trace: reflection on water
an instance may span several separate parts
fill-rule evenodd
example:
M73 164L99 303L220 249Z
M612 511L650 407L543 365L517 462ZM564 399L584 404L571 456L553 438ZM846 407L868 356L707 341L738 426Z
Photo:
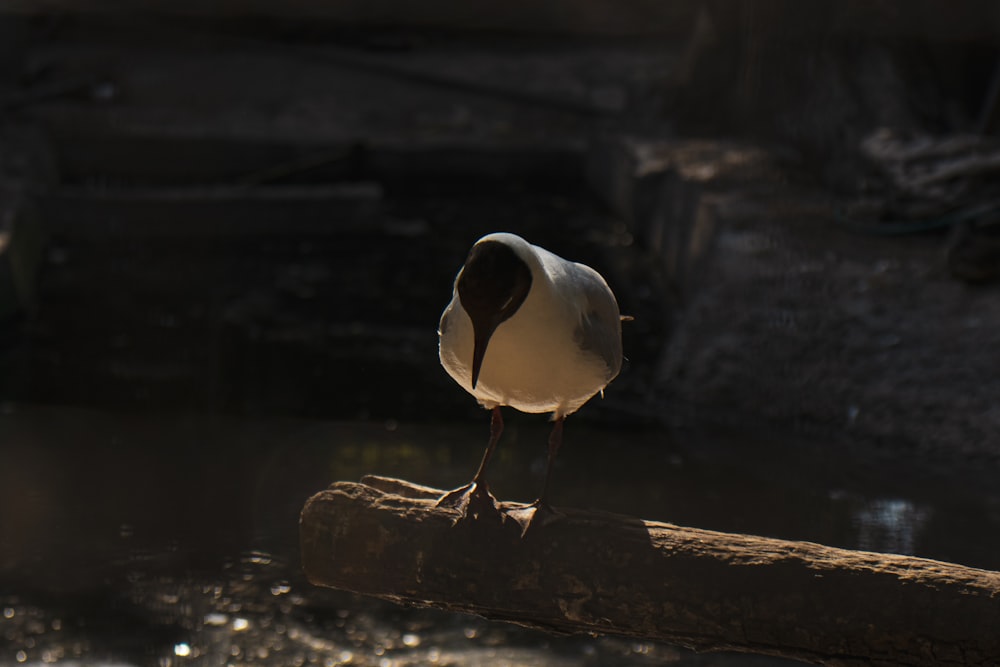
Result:
M858 530L857 545L859 549L908 555L916 554L917 546L917 539L928 518L928 511L916 506L911 502L904 499L876 499L869 502L855 514L855 523Z
M144 618L152 627L141 629L138 636L153 643L129 647L122 636L100 639L88 636L88 617L114 612L106 608L79 609L70 629L52 610L14 601L12 596L4 604L0 630L12 649L0 657L0 664L149 664L164 667L184 665L243 665L254 664L399 667L411 665L518 665L657 664L681 657L679 649L617 638L586 639L556 638L474 618L427 610L404 609L379 602L313 588L304 582L290 583L286 578L291 567L266 554L255 552L223 566L222 573L211 576L152 576L137 570L127 573L130 583L124 596L129 601L131 615ZM109 652L129 653L131 662L125 663L101 660ZM121 633L136 632L136 627L120 626Z
M376 665L642 665L674 662L685 665L778 665L775 659L728 655L696 655L668 646L617 638L559 637L463 615L402 607L308 585L299 570L297 515L307 497L337 479L357 479L368 473L398 476L443 489L466 483L481 456L488 422L458 425L358 424L222 419L217 417L116 415L54 408L11 406L0 418L0 530L0 665ZM737 438L598 431L581 419L569 424L552 487L554 504L595 508L701 527L934 557L995 569L1000 567L996 490L971 478L868 468L833 451ZM543 420L513 414L491 470L494 491L504 499L531 500L539 485L548 427Z

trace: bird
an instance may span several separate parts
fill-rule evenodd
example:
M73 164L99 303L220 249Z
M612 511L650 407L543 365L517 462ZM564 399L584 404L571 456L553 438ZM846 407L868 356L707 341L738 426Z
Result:
M606 387L620 372L623 356L620 311L614 294L603 277L591 267L565 259L514 234L501 231L483 236L473 245L454 281L452 299L441 315L439 326L439 359L446 372L483 407L491 411L490 437L479 468L470 483L442 496L438 504L456 506L463 517L480 513L484 505L497 508L486 481L487 467L503 431L502 405L527 413L550 414L554 423L549 438L546 470L539 495L532 505L532 522L539 510L552 512L546 500L553 464L562 441L563 421Z

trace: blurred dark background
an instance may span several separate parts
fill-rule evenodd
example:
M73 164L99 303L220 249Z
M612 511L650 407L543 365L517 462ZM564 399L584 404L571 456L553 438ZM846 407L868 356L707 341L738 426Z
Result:
M112 3L26 4L4 15L2 162L4 205L2 396L16 402L350 419L423 419L476 412L436 366L435 325L465 251L484 232L508 229L604 271L634 323L627 328L630 366L592 415L659 423L692 411L723 418L806 422L835 432L848 425L859 435L980 441L999 426L995 412L978 428L950 404L960 396L987 411L995 392L991 297L952 282L954 276L990 281L998 269L990 225L996 217L997 9L986 1L945 9L938 3L690 2L663 3L507 4L474 12L443 2L419 9L383 5L146 3L147 12L126 12ZM949 230L961 226L972 240L953 266L941 260ZM915 403L938 405L941 414L912 409Z
M504 229L602 271L633 321L625 326L626 368L605 393L569 420L558 500L707 527L931 556L996 569L1000 458L1000 5L994 2L592 1L466 5L454 2L122 2L48 0L0 5L0 502L0 608L50 628L35 636L19 625L9 659L41 660L45 640L64 657L106 655L140 663L186 660L201 640L224 661L237 634L229 608L198 596L204 586L230 587L261 615L312 637L366 627L302 658L376 664L386 643L413 650L394 627L437 628L441 651L469 640L467 621L414 615L318 592L297 579L295 515L306 497L335 479L380 472L455 487L475 468L488 418L438 365L436 326L468 247L483 234ZM544 422L514 414L497 484L529 499L540 472ZM549 641L480 625L495 647L522 646L495 663L552 661ZM647 646L559 643L570 661L654 660ZM50 635L57 608L101 630L79 630L76 654ZM133 644L112 638L123 618L138 625ZM680 659L662 646L657 659Z

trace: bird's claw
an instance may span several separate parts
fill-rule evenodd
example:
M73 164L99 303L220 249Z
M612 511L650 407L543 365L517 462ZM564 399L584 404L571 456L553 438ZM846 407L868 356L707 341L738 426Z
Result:
M533 533L558 520L563 515L546 502L537 500L532 504L506 510L506 514L517 521L521 528L521 539L526 538L529 533Z
M437 501L436 506L449 508L457 511L458 515L454 522L456 524L468 520L476 520L487 517L499 517L500 513L496 498L491 494L487 485L483 483L471 482L471 483L453 490L445 494Z

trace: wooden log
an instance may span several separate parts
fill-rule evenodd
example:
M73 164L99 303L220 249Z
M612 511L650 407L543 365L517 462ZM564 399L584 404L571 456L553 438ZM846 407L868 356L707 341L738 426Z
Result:
M563 633L609 633L672 643L698 650L728 650L773 655L827 665L996 665L1000 659L1000 573L919 558L836 549L815 544L694 529L611 514L559 508L553 520L524 529L529 512L521 504L501 503L499 512L460 521L456 510L434 504L442 491L387 478L367 477L360 483L339 482L310 498L301 513L300 534L304 569L310 582L411 605L431 606Z

